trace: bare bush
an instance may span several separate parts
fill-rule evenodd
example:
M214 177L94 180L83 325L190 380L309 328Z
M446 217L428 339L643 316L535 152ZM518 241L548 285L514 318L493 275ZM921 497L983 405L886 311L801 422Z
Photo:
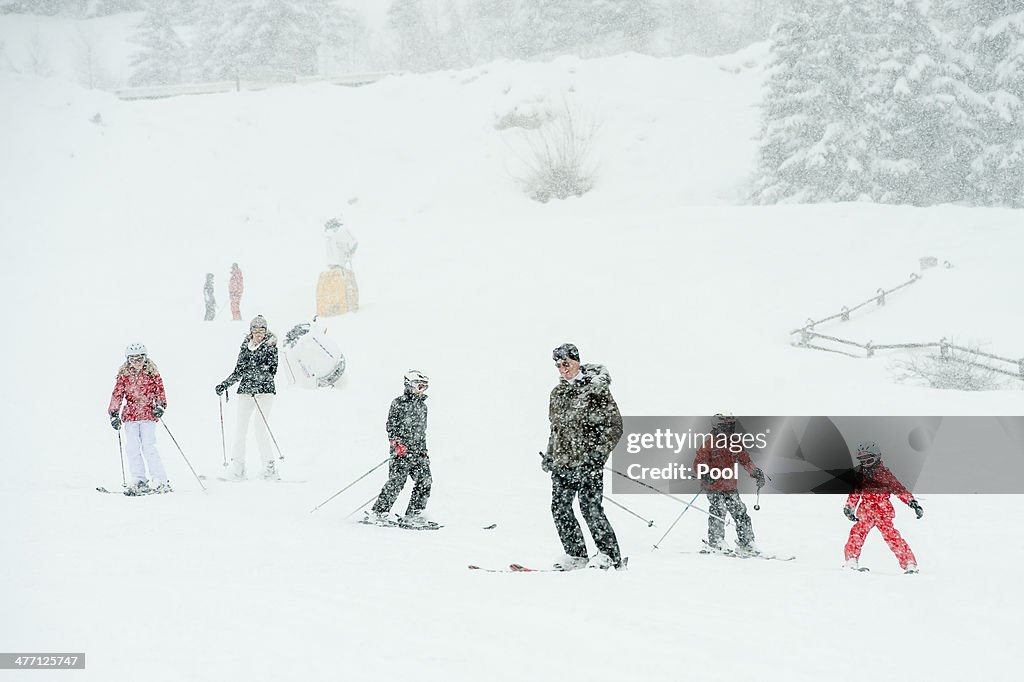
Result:
M969 351L949 350L945 356L938 354L918 355L894 364L894 373L897 381L915 383L937 389L972 391L998 390L1005 387L1005 380L1002 374L981 361L976 347Z
M592 146L598 126L581 121L581 117L567 106L549 122L525 133L529 150L525 175L522 179L527 194L535 200L545 203L553 198L564 199L573 196L582 196L594 186L595 168L591 161Z

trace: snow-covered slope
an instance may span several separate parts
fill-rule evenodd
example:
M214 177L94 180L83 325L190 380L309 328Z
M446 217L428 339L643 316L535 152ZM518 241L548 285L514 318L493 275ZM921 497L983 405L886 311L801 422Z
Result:
M953 336L1013 357L1024 347L1021 323L1008 304L1020 290L1018 213L953 207L918 209L864 205L760 207L739 206L754 153L762 46L728 59L561 59L549 64L499 63L464 72L393 78L359 90L320 86L130 103L53 81L0 75L0 285L5 293L3 496L8 560L0 564L4 650L87 652L89 679L234 679L771 679L856 679L868 668L881 679L1012 679L1010 627L1022 597L1013 573L1024 551L1012 538L1018 498L930 496L922 522L901 508L898 519L925 573L905 578L878 536L864 550L871 576L839 570L847 526L838 498L771 496L753 518L761 546L798 555L791 563L693 556L706 522L689 512L657 553L649 551L680 510L662 497L618 497L658 523L653 529L609 506L631 570L623 574L470 574L465 564L545 563L560 552L547 510L549 486L535 455L547 440L546 395L556 380L549 349L567 340L610 369L624 414L1021 414L1020 386L983 394L933 391L892 383L888 359L856 360L792 348L787 331L903 280L924 254L953 262L843 327L853 338L902 341ZM278 334L313 315L323 220L340 213L357 235L361 311L325 323L349 359L344 385L335 390L292 390L281 373L273 423L288 483L211 484L204 494L163 428L158 442L177 493L132 500L92 491L119 482L117 441L103 414L125 343L143 341L162 370L170 403L165 421L197 470L213 477L222 471L218 408L213 386L230 372L245 324L201 321L203 273L214 272L220 303L233 260L245 271L244 318L263 313ZM437 533L408 533L359 526L342 517L379 490L384 475L373 475L311 516L310 509L386 456L383 420L409 366L430 374L431 513L449 526ZM513 106L536 107L565 104L597 124L597 186L585 197L542 205L526 199L517 182L525 146L522 131L493 126Z

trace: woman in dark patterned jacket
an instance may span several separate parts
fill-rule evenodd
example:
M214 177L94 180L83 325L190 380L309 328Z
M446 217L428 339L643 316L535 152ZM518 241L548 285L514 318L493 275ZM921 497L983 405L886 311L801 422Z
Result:
M245 479L245 455L246 439L250 422L254 422L255 435L263 463L263 479L279 480L271 447L268 423L276 391L274 379L278 366L278 352L276 335L268 331L266 318L258 314L250 323L250 331L241 344L234 371L214 389L219 397L233 384L238 383L238 402L235 437L229 473L231 480L240 481Z

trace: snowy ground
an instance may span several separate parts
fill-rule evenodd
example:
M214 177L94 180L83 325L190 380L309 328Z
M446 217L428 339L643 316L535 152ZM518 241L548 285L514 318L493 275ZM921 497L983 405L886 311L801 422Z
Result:
M839 679L1016 679L1012 632L1023 598L1015 576L1024 548L1015 538L1019 496L923 496L923 521L901 506L896 520L921 561L922 575L904 576L878 536L870 537L862 561L875 570L866 576L839 570L848 525L838 498L771 495L753 516L760 546L799 556L788 563L696 556L705 519L690 511L656 553L649 550L679 512L671 501L646 495L617 498L658 522L652 529L610 506L630 572L510 575L469 573L465 565L543 564L560 554L536 453L546 442L551 347L571 339L589 361L605 363L624 414L1022 414L1020 385L990 393L939 392L893 383L890 356L857 360L792 348L787 331L906 279L922 255L953 262L844 326L851 337L879 342L956 337L1012 357L1024 348L1020 318L1007 302L1019 298L1020 213L950 207L919 209L855 205L755 208L738 205L752 164L763 46L726 59L561 59L547 65L500 63L464 72L395 78L359 90L320 86L131 103L55 81L0 74L0 279L8 324L3 348L5 473L0 479L8 560L0 563L0 650L87 652L87 679L217 680L340 679ZM177 493L139 499L96 494L94 485L119 486L117 443L103 413L125 344L142 340L162 370L170 403L166 423L200 473L222 472L215 384L230 372L245 324L201 321L203 273L214 272L221 303L231 262L238 261L247 276L242 315L265 314L279 335L313 315L323 220L340 212L357 235L361 311L327 323L350 361L343 387L329 392L290 388L281 372L273 420L288 484L210 482L204 494L162 428L157 438ZM342 519L384 482L376 473L313 515L309 510L386 456L383 420L409 366L431 375L429 440L435 485L429 511L448 526L435 534L363 527ZM498 116L539 102L570 104L599 124L597 186L584 198L540 206L524 197L515 181L524 147L521 130L495 130Z

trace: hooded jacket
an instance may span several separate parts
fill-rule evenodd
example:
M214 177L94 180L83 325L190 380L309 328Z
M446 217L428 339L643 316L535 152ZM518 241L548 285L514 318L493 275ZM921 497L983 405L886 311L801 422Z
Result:
M407 390L400 396L394 399L389 410L386 426L389 441L398 440L406 447L408 455L427 455L427 449L426 442L427 408L425 403L426 395L417 395Z
M239 382L238 394L276 394L274 378L278 368L278 352L276 336L268 330L261 344L251 348L251 333L245 337L241 346L234 370L223 382L227 387Z
M118 414L122 422L141 421L157 421L152 408L157 404L166 407L167 401L163 382L156 365L147 357L141 371L135 371L127 361L119 370L107 412L112 415Z
M550 436L546 457L556 467L574 469L582 466L597 469L603 467L609 455L622 436L623 426L619 409L610 391L611 378L604 365L586 364L580 366L580 377L568 381L561 379L551 392L549 403Z

